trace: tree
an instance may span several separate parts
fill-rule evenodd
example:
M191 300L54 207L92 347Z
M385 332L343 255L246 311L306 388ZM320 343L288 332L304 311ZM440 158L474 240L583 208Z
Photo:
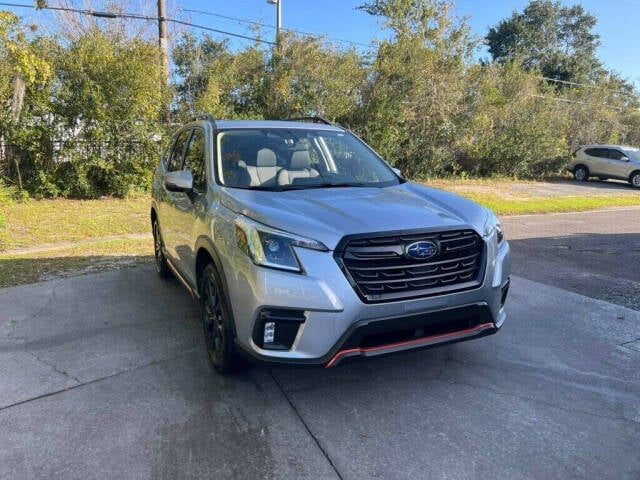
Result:
M178 98L178 114L183 116L201 112L210 112L217 118L236 119L261 117L263 113L262 108L262 95L267 59L266 51L256 44L236 52L231 52L227 41L218 42L207 35L197 37L191 34L185 34L179 39L173 52L174 61L179 80L176 86Z
M568 120L566 103L556 102L553 89L544 82L526 73L516 61L505 65L473 66L468 73L465 85L467 114L460 119L463 126L457 139L458 159L461 170L476 175L504 175L522 177L539 177L560 169L567 153L566 133Z
M264 111L266 117L278 119L304 115L321 115L333 120L348 122L354 110L358 108L367 72L362 60L353 49L344 51L323 43L319 38L297 36L286 32L280 36L280 47L269 63L264 92Z
M0 162L0 174L5 174L17 183L19 187L23 188L24 166L25 160L29 160L28 149L34 150L39 134L35 134L29 139L28 133L35 133L32 123L29 119L42 103L43 98L48 100L53 74L53 67L42 51L37 40L32 42L28 42L17 17L11 13L0 11L0 105L4 107L0 109L0 157L4 157L5 162Z
M178 103L181 114L209 111L216 117L229 119L260 118L280 119L294 116L317 114L344 121L351 115L361 98L361 92L367 73L362 60L354 50L342 51L323 43L321 39L284 33L281 37L279 51L272 53L256 44L232 53L226 42L218 42L205 35L199 38L192 35L184 35L179 41L174 51L174 60L179 79L177 85Z
M578 82L596 81L603 75L602 66L596 55L596 51L600 44L598 35L592 32L598 19L585 11L582 6L563 7L560 1L544 0L532 0L522 13L514 12L510 18L503 20L489 30L486 39L490 53L494 61L502 64L519 59L526 70L540 72L546 77L560 80Z
M370 14L382 16L382 22L393 30L395 39L381 43L373 66L370 84L365 92L362 113L364 125L359 131L389 162L398 167L408 176L427 176L455 172L455 144L460 126L459 117L464 110L464 80L466 65L475 44L469 36L469 29L465 20L452 16L453 5L452 1L430 0L375 0L361 7Z
M57 166L62 170L56 174L56 182L59 192L65 196L92 197L103 195L125 196L132 191L147 189L150 185L151 172L159 157L158 145L152 140L155 134L163 133L157 122L165 102L161 88L161 72L158 49L155 44L137 38L129 39L96 28L64 46L60 45L56 57L58 83L50 109L54 116L59 139L63 141L62 157L67 161Z
M217 64L225 65L232 59L232 55L229 51L227 42L219 42L206 35L200 38L192 34L184 34L178 39L172 53L175 66L175 71L179 80L175 87L180 111L194 115L197 111L197 103L207 90L211 76L215 73Z

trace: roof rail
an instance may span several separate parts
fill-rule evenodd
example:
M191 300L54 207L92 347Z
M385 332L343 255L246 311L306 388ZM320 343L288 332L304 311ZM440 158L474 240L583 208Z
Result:
M200 120L208 121L212 123L215 128L216 124L216 120L213 116L213 115L209 113L204 113L206 114L199 114L191 118L190 121L202 121Z
M290 118L285 120L290 121L298 121L302 122L321 123L327 125L333 125L329 120L324 117L320 116L302 116L304 117Z

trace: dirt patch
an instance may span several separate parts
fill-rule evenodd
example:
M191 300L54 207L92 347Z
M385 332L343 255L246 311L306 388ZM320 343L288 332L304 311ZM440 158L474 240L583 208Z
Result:
M501 180L432 180L425 183L426 185L447 190L458 194L495 195L509 200L559 197L598 196L605 196L618 197L622 195L639 196L640 192L626 182L610 181L599 181L579 182L571 180L563 180L544 182L536 182Z

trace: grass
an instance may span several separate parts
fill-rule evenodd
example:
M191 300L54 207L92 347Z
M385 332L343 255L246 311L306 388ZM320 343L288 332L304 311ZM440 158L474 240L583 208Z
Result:
M147 196L124 200L110 199L86 201L64 200L48 200L21 202L2 206L0 213L0 253L4 242L6 251L0 254L0 287L4 287L152 263L153 259L153 246L150 237L149 214L150 200ZM589 194L575 195L576 184L528 182L500 179L465 180L457 179L438 179L425 182L429 186L450 191L469 198L503 215L581 211L614 207L640 206L640 192L620 184L602 184L602 189L589 189ZM122 238L127 235L142 235L146 238ZM563 188L574 194L563 194Z
M468 194L467 197L486 207L491 208L497 215L516 215L542 213L550 213L573 212L593 210L614 207L640 206L640 194L635 197L625 196L617 198L613 197L598 196L592 197L572 197L540 198L517 200L502 198L498 196L492 195Z
M153 246L150 238L116 238L127 235L150 235L150 201L148 196L128 199L107 199L83 201L62 199L20 202L2 207L1 215L6 219L4 226L0 220L0 251L5 250L0 256L0 288L74 275L103 271L149 263L153 255Z
M8 231L7 250L64 242L75 242L93 238L99 238L129 234L146 233L150 231L149 213L150 209L150 200L147 196L128 199L112 199L80 201L63 199L20 202L6 207L5 214Z
M565 185L567 190L575 191L575 183L557 182L550 183L529 181L516 181L509 179L486 179L446 180L438 179L424 182L426 185L452 192L470 199L492 210L499 215L520 215L525 214L575 212L618 207L640 206L640 192L622 183L595 184L608 187L595 192L591 191L582 195L568 194L559 193L555 187Z

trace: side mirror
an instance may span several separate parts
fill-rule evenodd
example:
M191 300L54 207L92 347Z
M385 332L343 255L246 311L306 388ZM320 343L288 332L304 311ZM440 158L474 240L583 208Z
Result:
M628 162L630 160L629 157L625 156L623 156L619 159L622 161Z
M395 174L401 178L404 178L401 170L397 168L393 167L391 167Z
M180 170L167 173L164 178L164 185L167 190L174 192L179 192L190 193L193 189L193 177L191 172L186 170Z

